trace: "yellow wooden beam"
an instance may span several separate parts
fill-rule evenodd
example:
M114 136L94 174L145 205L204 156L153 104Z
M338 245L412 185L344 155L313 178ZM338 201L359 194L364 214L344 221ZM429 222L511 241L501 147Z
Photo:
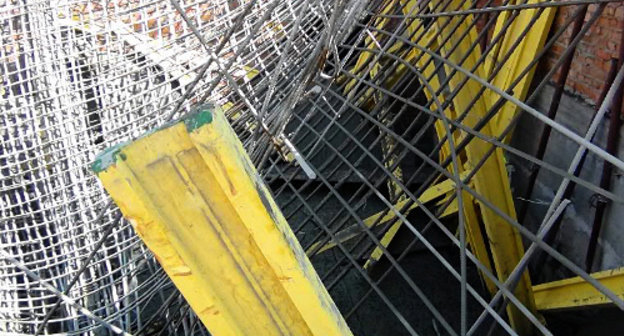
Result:
M518 231L483 202L476 202L479 206L475 207L466 200L467 210L466 225L468 236L472 235L471 231L476 230L479 218L483 221L497 277L501 282L506 280L520 260L525 251ZM441 54L449 61L469 70L475 68L474 74L482 78L486 78L486 70L478 61L481 55L480 49L472 47L477 40L477 31L473 23L475 19L470 15L436 18L434 28L438 33L438 42L441 47ZM494 152L476 172L472 178L475 190L492 205L514 219L516 215L502 150L498 147ZM454 112L446 117L453 119L460 114L467 113L462 123L469 128L474 128L485 115L491 106L486 96L479 94L482 84L470 79L460 88L466 76L458 71L452 77L453 67L445 64L445 72L449 79L449 90L458 90L457 94L452 100ZM460 169L472 170L489 151L492 145L478 138L473 138L465 148L465 158ZM513 305L508 305L507 311L512 327L521 335L531 335L534 329L527 318ZM529 310L536 311L528 272L524 271L514 293ZM451 0L448 7L455 11L469 9L470 3L459 0ZM491 123L487 123L479 132L488 137L495 135L495 126ZM460 132L460 139L467 137L468 133ZM480 217L469 218L475 210ZM432 10L435 10L434 4L429 4ZM474 97L479 97L474 103ZM479 245L472 242L473 246Z
M388 169L397 180L403 182L403 173L400 165L398 152L394 151L397 145L396 141L390 134L386 134L383 130L379 130L382 134L381 145L384 166ZM401 202L408 199L398 183L390 178L387 182L390 202L395 203ZM376 105L382 104L381 118L381 122L389 128L391 123L393 116L388 106L383 106L382 98L380 93L376 92L373 99ZM384 234L379 243L386 249L400 228L402 221L396 221ZM382 257L383 252L380 246L376 246L362 268L367 269ZM370 77L375 78L382 67L377 63L370 72ZM391 87L393 83L384 83L384 86ZM396 167L392 168L393 167L396 163Z
M367 68L369 77L374 81L383 67L384 62L396 63L384 56L380 57L375 53L368 51L364 51L359 54L355 66L349 71L358 77L365 77ZM397 143L393 138L382 131L381 145L384 165L387 169L392 169L391 173L398 181L403 181L403 174L399 164L394 168L390 168L398 161L398 155L391 152ZM371 88L368 88L365 94L358 99L358 104L367 107L382 104L379 93ZM407 200L399 185L390 179L387 183L391 203L398 203ZM399 64L392 75L388 76L381 85L390 89L403 75L407 69L405 65ZM400 228L402 221L396 221L384 234L380 241L383 248L388 246ZM369 35L364 39L368 49L379 49L379 44L375 39L384 41L384 34L369 31ZM399 0L387 0L382 3L382 14L391 14L399 10L402 6ZM376 246L362 268L367 269L381 258L383 254L381 247ZM381 31L391 21L387 18L376 18L373 25ZM392 116L386 107L382 107L382 123L389 126ZM403 42L395 42L385 53L390 54L400 52ZM344 93L351 92L356 83L356 79L352 79L345 85ZM373 64L367 63L376 57L380 59ZM371 100L373 104L369 104Z
M110 149L98 157L93 167L105 188L186 299L212 335L351 335L350 331L267 189L253 167L241 144L219 109L205 108L182 121L165 127L132 142Z
M359 53L355 65L348 71L357 77L362 78L366 76L368 71L365 69L381 68L380 63L384 56L378 58L380 59L372 64L369 63L373 58L378 57L377 53L369 51L363 51ZM377 32L368 31L369 34L364 38L366 48L371 50L378 49L379 45L379 41L383 41L385 39L385 35ZM400 7L400 0L383 0L379 7L383 8L380 13L385 15L392 14ZM392 21L388 18L384 17L377 17L371 25L381 30ZM348 80L343 91L346 94L352 91L353 87L357 84L356 78ZM393 44L389 49L385 51L388 55L394 53L401 48L402 43L398 42ZM371 94L375 91L368 89ZM398 75L394 77L398 80ZM373 98L370 94L368 97Z
M424 191L418 199L422 203L427 203L436 199L446 196L454 191L455 185L452 180L446 180L430 187ZM384 210L377 213L366 218L363 222L365 226L369 228L386 223L392 220L396 220L397 216L393 211ZM363 233L363 229L360 225L356 224L337 232L335 236L338 242L343 243L358 236ZM309 255L315 255L331 249L337 245L337 241L330 241L321 246L321 241L314 244L305 252ZM418 207L418 203L413 203L402 213L406 215L412 210ZM409 200L405 199L396 204L395 208L400 209L404 207ZM452 214L452 208L457 209L456 204L455 207L450 207L451 211L445 211L444 216ZM317 249L316 253L311 253Z
M503 63L502 67L494 77L490 83L506 92L516 79L535 58L542 49L547 39L554 16L557 8L547 8L543 9L529 9L521 11L505 32L503 38L495 47L487 59L485 67L488 77L496 64ZM493 119L495 125L494 129L499 135L507 127L517 112L518 106L507 101ZM532 81L535 66L514 86L512 95L520 100L525 99ZM493 36L497 36L504 27L505 23L509 18L511 12L503 12L498 16ZM510 56L506 56L520 37L520 34L531 24L530 30L520 41ZM492 105L500 99L500 95L492 91L488 91L488 96ZM526 4L534 4L543 0L529 0ZM540 17L532 23L532 19L541 10ZM524 3L516 0L512 0L509 5Z
M468 192L463 192L463 214L465 219L467 239L473 253L486 268L493 271L483 234L473 197ZM418 48L412 48L406 57L407 61L418 66L425 77L430 79L424 91L428 99L433 102L435 97L439 103L444 103L447 90L441 90L441 83L443 79L438 77L440 73L445 71L445 67L436 70L438 62ZM439 45L437 36L439 32L435 29L424 31L422 21L414 20L408 28L412 41L422 47L437 51ZM416 0L401 0L404 5L403 10L405 14L415 11L418 4ZM440 150L440 163L450 157L450 147L447 139ZM435 124L435 129L440 141L447 135L446 129L439 119ZM448 119L457 119L456 110L452 105L443 110ZM482 276L489 291L493 294L498 290L495 284L486 277ZM456 131L452 136L457 144L460 140L460 132ZM465 173L464 160L460 164L460 174ZM439 108L436 103L432 103L430 110L435 111ZM452 167L448 166L449 171L453 172ZM456 207L458 203L451 204ZM436 95L435 91L441 91Z
M537 309L545 311L556 310L585 308L594 306L610 304L612 301L593 287L593 286L580 277L574 277L566 279L533 286L533 290ZM624 267L593 273L590 275L608 289L614 292L620 298L624 299Z

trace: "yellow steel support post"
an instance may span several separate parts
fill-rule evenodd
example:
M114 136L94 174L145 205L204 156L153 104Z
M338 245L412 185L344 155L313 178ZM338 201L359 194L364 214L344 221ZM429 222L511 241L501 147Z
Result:
M525 252L518 231L482 202L477 202L486 231L497 276L502 281L506 280ZM437 17L435 25L439 33L438 40L442 47L442 53L449 61L468 69L475 67L480 56L479 48L472 47L477 39L476 27L469 25L474 21L473 17ZM513 218L516 216L502 150L498 147L473 176L474 189L494 206ZM472 107L471 102L479 93L481 85L475 81L469 79L452 100L456 115L466 112L466 118L461 122L472 129L484 117L490 106L489 101L482 95ZM465 164L467 170L472 170L487 153L491 145L481 139L473 138L465 149L467 160ZM524 272L514 292L518 299L531 311L536 311L528 272ZM526 317L513 305L508 305L507 311L512 326L521 335L532 335L532 326ZM454 91L466 77L457 71L449 80L449 88ZM459 0L452 0L449 7L453 9L469 9L470 3ZM488 123L479 131L487 137L494 134L494 125ZM477 66L475 73L478 77L485 78L483 67ZM446 65L446 73L450 75L454 68ZM465 32L465 37L461 39Z
M267 189L256 172L240 143L219 109L204 108L200 112L130 143L113 148L100 155L93 165L94 170L113 199L202 321L213 335L351 335L350 331Z
M612 301L590 284L580 277L575 277L533 286L534 295L537 309L545 311L554 310L587 308L593 306L610 304ZM620 298L624 299L624 267L589 274L607 288L615 293Z

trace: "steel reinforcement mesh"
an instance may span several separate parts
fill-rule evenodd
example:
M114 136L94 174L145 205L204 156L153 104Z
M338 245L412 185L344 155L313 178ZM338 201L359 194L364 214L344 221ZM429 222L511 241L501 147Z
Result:
M569 274L581 276L622 309L624 301L589 275L583 261L556 250L553 236L576 187L619 205L624 198L594 180L578 177L585 155L610 163L621 174L624 162L602 145L591 142L622 84L623 69L614 65L604 85L604 93L582 131L561 123L542 106L558 104L556 96L542 97L548 83L565 83L564 68L575 61L574 51L608 9L624 6L621 1L467 1L453 0L317 1L155 0L82 1L5 0L0 6L1 30L0 201L0 334L103 334L112 333L180 335L209 334L112 202L88 167L98 152L178 118L205 100L222 107L355 335L517 334L513 319L522 320L543 334L554 334L517 287L542 271L546 256ZM539 152L515 142L513 130L525 118L576 145L566 162L551 163ZM472 230L479 228L487 242L495 224L521 236L525 253L501 278L496 248L479 245ZM546 171L558 180L552 196L541 211L531 212L531 192L508 187L536 182L513 175L513 165ZM516 55L537 36L542 39L522 62ZM452 184L449 191L424 199L444 182ZM503 209L497 191L512 198ZM500 168L497 173L490 166L494 159Z

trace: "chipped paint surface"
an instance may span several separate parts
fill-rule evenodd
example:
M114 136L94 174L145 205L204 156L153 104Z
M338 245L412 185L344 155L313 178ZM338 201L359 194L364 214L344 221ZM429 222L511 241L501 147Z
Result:
M149 136L154 133L177 125L182 121L186 126L188 133L204 125L211 123L213 118L212 110L215 108L212 104L204 104L194 109L194 111L180 120L167 123L153 130L147 132L136 139L136 141ZM119 160L124 158L118 156L123 148L131 144L132 142L127 141L108 148L98 155L91 165L91 170L98 174L114 164Z
M125 216L130 219L137 233L156 256L159 262L205 325L213 335L351 335L350 331L267 189L257 175L242 147L220 110L212 111L204 109L188 118L115 149L112 163L96 173Z
M117 155L119 154L121 149L129 143L125 142L109 148L97 156L96 160L91 164L91 168L95 173L99 173L105 170L112 165L116 163L117 159Z
M213 116L211 110L206 106L202 106L198 108L198 112L184 119L184 123L185 123L187 131L191 132L203 126L212 122Z

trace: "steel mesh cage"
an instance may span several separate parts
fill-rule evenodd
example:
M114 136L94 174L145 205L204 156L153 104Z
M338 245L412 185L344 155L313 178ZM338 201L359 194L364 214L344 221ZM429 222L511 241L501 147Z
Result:
M0 7L2 23L0 145L0 334L209 334L88 168L97 153L178 118L207 100L221 107L355 335L443 335L525 334L530 329L549 336L561 332L552 315L541 316L535 284L578 276L618 308L624 308L621 295L588 274L621 266L620 248L614 240L601 239L587 268L585 250L560 227L592 229L583 211L589 199L609 204L608 223L615 226L623 202L621 181L608 188L586 171L607 165L618 175L624 167L620 154L606 143L607 120L621 109L623 67L615 60L598 75L603 94L595 99L586 116L578 118L573 107L557 115L566 86L570 63L584 61L576 47L600 35L599 23L624 5L618 0L519 1L405 0L353 1L229 1L161 0L79 1L6 0Z

